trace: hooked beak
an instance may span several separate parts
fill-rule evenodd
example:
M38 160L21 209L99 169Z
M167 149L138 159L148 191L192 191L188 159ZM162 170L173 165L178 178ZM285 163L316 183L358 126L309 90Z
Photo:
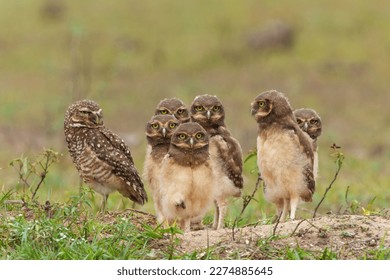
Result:
M207 119L210 120L211 114L211 113L208 109L207 114Z
M308 127L308 123L306 122L305 121L303 128L304 131L307 131Z
M94 113L93 116L94 116L94 120L93 120L96 125L102 125L103 123L102 117L101 119L99 115L100 114Z
M166 136L166 128L163 128L162 132L164 139Z
M190 141L190 147L192 148L194 144L194 140L191 136Z

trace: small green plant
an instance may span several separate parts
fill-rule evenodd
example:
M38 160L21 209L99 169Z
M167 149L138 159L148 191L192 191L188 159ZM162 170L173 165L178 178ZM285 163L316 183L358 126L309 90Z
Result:
M343 162L345 158L344 153L341 151L338 150L342 148L341 147L335 144L334 144L330 147L333 151L334 152L330 155L335 158L336 170L336 171L332 180L329 185L326 189L323 195L323 196L315 208L313 216L314 219L320 206L325 199L327 194L331 189L337 178L341 169Z
M19 178L18 185L22 186L24 191L29 190L31 193L31 197L28 195L22 198L25 199L29 198L33 201L40 187L44 182L49 171L49 167L53 164L59 161L61 154L51 149L44 149L43 153L42 153L35 159L31 159L27 157L23 156L19 158L13 160L8 164L15 169L17 173Z

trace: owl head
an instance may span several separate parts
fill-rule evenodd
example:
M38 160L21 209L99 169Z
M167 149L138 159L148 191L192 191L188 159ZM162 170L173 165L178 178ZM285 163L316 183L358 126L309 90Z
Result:
M193 101L190 109L191 117L192 121L196 122L200 124L204 127L214 126L215 125L220 126L224 126L225 112L222 104L220 100L216 96L206 95L196 96Z
M174 133L171 139L171 147L173 146L181 150L188 151L194 151L207 148L208 149L209 142L209 138L206 131L202 126L197 123L186 123L178 125L179 126Z
M312 139L316 139L321 135L322 131L322 124L321 119L317 112L315 110L302 108L303 109L298 109L293 112L296 120L300 128L309 135Z
M90 100L80 100L71 105L67 110L65 116L65 124L64 122L65 127L85 127L92 128L99 127L103 126L103 115L102 110L98 104L94 101Z
M169 144L172 136L175 130L176 130L180 123L174 116L170 115L154 115L151 119L146 125L145 131L148 143L153 146L160 144Z
M284 94L279 92L275 90L270 90L259 94L251 104L251 111L257 122L268 120L270 122L277 119L292 116L292 110L290 105L287 99Z
M188 109L184 103L180 100L176 98L171 98L169 99L165 99L161 100L157 106L155 111L155 115L171 115L173 116L182 123L190 121L190 117Z

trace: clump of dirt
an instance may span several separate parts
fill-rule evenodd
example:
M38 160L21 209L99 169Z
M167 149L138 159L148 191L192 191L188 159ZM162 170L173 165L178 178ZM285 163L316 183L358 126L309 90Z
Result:
M275 225L263 225L253 226L235 229L227 229L215 230L207 229L183 234L178 250L189 253L195 250L201 252L211 248L218 251L219 255L225 256L255 259L266 259L279 258L277 251L284 248L300 248L306 251L314 253L312 255L320 254L326 249L337 254L337 259L360 259L368 256L369 252L379 249L381 247L390 248L390 238L388 234L390 231L390 220L384 217L378 216L343 215L332 215L306 220L296 220L278 224L274 235Z

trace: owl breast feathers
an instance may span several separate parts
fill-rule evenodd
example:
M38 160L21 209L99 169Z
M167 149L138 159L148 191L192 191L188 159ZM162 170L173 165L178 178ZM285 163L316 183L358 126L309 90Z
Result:
M258 123L259 129L257 140L258 167L265 184L265 199L276 204L281 219L284 219L287 213L290 212L290 218L294 219L297 206L300 199L307 201L311 201L315 188L315 182L313 176L313 152L311 143L309 138L298 126L294 118L292 110L286 98L282 93L273 90L261 93L252 103L252 113Z
M169 222L176 220L179 221L181 228L187 232L190 228L190 223L192 219L200 220L209 208L214 198L215 175L211 163L209 152L209 140L206 132L198 123L185 123L180 125L172 136L171 143L168 153L163 160L161 170L160 183L162 190L162 196L161 200L163 217Z

